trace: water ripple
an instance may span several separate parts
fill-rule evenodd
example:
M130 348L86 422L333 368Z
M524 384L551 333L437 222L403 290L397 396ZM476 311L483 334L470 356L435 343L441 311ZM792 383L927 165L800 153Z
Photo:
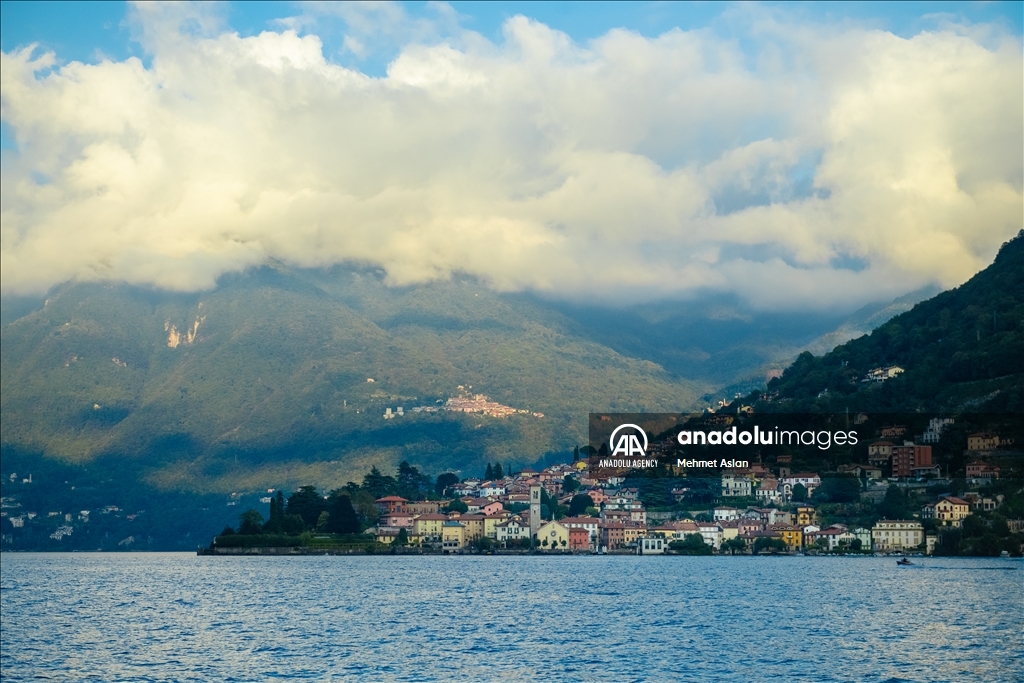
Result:
M898 570L884 559L783 558L479 557L199 557L184 554L42 555L4 553L0 555L0 668L4 681L255 681L279 679L321 681L502 681L532 677L570 681L853 681L892 682L1024 680L1024 592L1020 560L928 559L919 571Z

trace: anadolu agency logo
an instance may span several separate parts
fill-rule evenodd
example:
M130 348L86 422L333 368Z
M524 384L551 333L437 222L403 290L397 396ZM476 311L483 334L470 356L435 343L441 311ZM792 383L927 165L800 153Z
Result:
M636 424L627 423L620 425L613 430L609 439L610 457L599 461L599 467L620 468L651 468L659 466L656 458L647 458L646 454L649 444L648 438L645 431Z

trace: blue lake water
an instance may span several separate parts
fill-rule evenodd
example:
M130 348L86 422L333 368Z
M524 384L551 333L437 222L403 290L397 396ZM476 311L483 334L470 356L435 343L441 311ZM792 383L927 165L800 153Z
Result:
M897 568L892 559L783 557L199 557L188 554L4 554L0 554L0 669L3 681L260 681L265 680L484 681L536 679L550 681L1024 681L1024 564L1021 560L924 558L919 568Z

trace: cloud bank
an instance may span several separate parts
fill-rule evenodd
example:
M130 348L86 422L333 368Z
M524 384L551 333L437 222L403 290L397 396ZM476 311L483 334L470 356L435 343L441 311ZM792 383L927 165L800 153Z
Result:
M2 117L18 146L4 153L0 200L0 269L4 294L38 292L67 279L111 279L175 290L209 289L220 275L274 259L306 268L353 261L383 267L391 284L406 285L468 272L498 290L530 290L555 297L617 302L694 295L707 290L733 292L759 308L850 307L933 283L954 286L984 267L1022 222L1024 72L1018 38L957 26L905 38L870 29L799 24L753 10L736 19L743 39L724 38L710 30L672 31L654 38L616 29L584 45L524 16L509 19L497 44L461 28L431 41L410 38L380 79L331 63L315 33L284 29L246 38L218 28L202 7L153 4L133 8L134 27L152 62L65 63L30 47L2 54Z

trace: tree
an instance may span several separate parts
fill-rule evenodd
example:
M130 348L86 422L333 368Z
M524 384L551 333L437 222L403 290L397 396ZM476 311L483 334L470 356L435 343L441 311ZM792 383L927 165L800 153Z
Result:
M407 530L404 527L400 529L398 534L394 542L398 546L403 547L408 545L409 542Z
M297 515L301 518L305 528L314 529L321 513L326 510L327 506L326 502L318 492L315 486L310 485L302 487L288 498L286 509L286 515Z
M541 491L541 501L542 519L549 520L555 519L554 515L558 507L557 499L553 498L548 495L546 490L542 488Z
M371 493L361 488L359 488L355 493L350 496L352 504L358 514L361 521L369 525L375 524L379 516L379 511L375 503L375 499Z
M792 487L791 496L792 501L797 502L806 502L807 498L807 489L803 484L798 483Z
M784 541L780 538L762 536L756 539L754 545L754 554L759 554L764 551L773 552L783 552L787 549Z
M449 504L447 508L449 512L458 512L464 514L468 512L468 505L463 501L459 499L454 499Z
M891 484L886 491L884 498L879 504L878 511L879 515L884 519L896 520L910 517L908 501L905 494L901 488Z
M329 522L326 530L331 533L348 534L358 533L360 526L357 514L352 504L350 496L342 489L337 489L331 492L328 501Z
M485 472L484 477L485 481L489 481L493 479L494 476L492 467L490 463L488 463Z
M321 512L319 516L315 527L316 531L322 533L327 531L328 523L329 525L330 514L327 510Z
M268 520L264 525L264 531L272 533L280 533L282 529L283 521L285 514L285 504L282 491L278 491L276 495L271 500Z
M435 492L442 497L447 489L459 483L459 478L456 474L449 472L438 475L435 486Z
M238 533L249 535L261 533L264 521L261 513L254 509L250 509L240 514L240 523Z
M233 535L237 532L229 525L222 530L219 536L228 536Z
M744 540L737 537L724 541L721 545L721 550L730 552L730 554L735 554L737 551L742 552L746 550L746 544Z
M862 550L863 544L862 540L860 538L856 538L851 542L850 546L853 551L858 551Z
M578 480L571 475L566 475L563 479L562 489L566 493L571 493L576 491L580 488L580 484Z
M588 507L592 506L593 502L590 496L586 494L575 494L570 502L568 510L568 516L574 517L585 513Z
M406 461L402 461L399 466L397 482L397 494L402 497L412 500L420 499L424 497L424 493L431 488L429 478L423 475L417 467L411 465Z
M591 506L586 508L585 513L587 516L596 517L600 515L600 511L599 508Z
M397 488L397 482L394 477L382 474L375 465L368 474L364 476L363 483L361 488L368 492L375 500L395 493Z
M814 491L813 498L817 501L828 503L840 503L855 502L860 499L861 484L857 478L851 475L829 476L822 479L821 485Z
M301 534L305 529L305 524L302 518L296 514L289 514L284 517L282 521L282 531L287 534Z
M713 551L712 547L706 543L701 535L695 533L693 534L687 534L682 541L673 541L669 543L669 548L679 554L688 555L711 555Z
M499 462L494 466L493 477L494 479L499 480L503 479L505 476L502 466Z

